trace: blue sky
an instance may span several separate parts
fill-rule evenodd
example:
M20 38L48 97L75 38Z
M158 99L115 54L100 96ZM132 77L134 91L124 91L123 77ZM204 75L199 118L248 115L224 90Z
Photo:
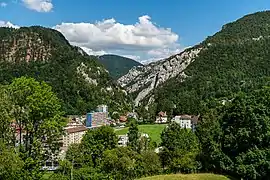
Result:
M195 45L216 32L225 24L235 20L247 14L270 9L270 0L226 0L222 1L212 0L141 0L44 0L0 0L0 26L24 26L39 25L53 28L61 31L71 43L82 47L90 54L114 53L134 58L141 61L164 58L172 54L180 52L183 48Z

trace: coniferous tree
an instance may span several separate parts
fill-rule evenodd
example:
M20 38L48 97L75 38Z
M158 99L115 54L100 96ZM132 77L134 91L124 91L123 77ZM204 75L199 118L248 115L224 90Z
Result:
M137 151L138 151L139 140L140 136L139 138L139 132L137 122L134 120L133 119L130 123L130 125L128 133L128 146L132 148L132 150Z

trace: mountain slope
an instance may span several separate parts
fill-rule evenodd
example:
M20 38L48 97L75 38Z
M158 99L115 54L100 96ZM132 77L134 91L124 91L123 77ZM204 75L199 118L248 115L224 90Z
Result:
M270 11L265 11L246 16L234 22L223 26L222 30L211 37L209 37L202 43L181 53L180 56L184 54L189 54L193 51L199 51L196 56L192 58L192 61L186 61L190 64L186 66L180 64L181 61L172 67L174 73L181 66L183 71L179 71L177 75L169 78L165 81L151 90L142 98L140 111L145 114L143 111L145 106L153 115L160 110L166 111L170 114L188 113L193 114L199 114L202 110L204 103L214 98L226 99L230 98L238 91L248 91L253 90L265 85L269 85L270 69ZM164 70L165 76L172 76L169 70ZM129 84L126 88L131 92L135 89ZM171 57L163 62L163 64L171 60ZM142 77L150 71L139 75ZM158 62L154 67L160 66ZM156 75L153 72L151 76ZM142 91L137 92L139 95Z
M144 99L150 92L170 79L178 75L179 75L183 78L187 77L183 72L188 65L193 62L198 53L201 51L201 48L192 48L194 49L189 49L183 52L163 60L151 63L142 67L137 67L133 68L125 75L118 79L118 83L123 87L130 93L132 93L135 100L135 104L138 105L140 101Z
M112 55L108 54L109 55L103 55L98 57L98 61L103 64L110 74L113 79L117 79L126 74L131 68L139 66L143 66L142 64L132 59L116 55Z
M25 27L18 29L4 28L0 28L0 35L1 39L0 44L0 84L7 84L11 82L13 78L23 76L33 77L40 81L44 81L53 87L53 91L57 93L58 97L62 100L64 109L67 114L83 114L93 109L99 104L105 103L109 105L111 111L123 111L129 108L126 102L127 98L125 92L115 84L111 80L107 71L102 65L98 63L96 57L89 56L83 51L80 48L71 46L60 32L50 29L36 26L34 27Z

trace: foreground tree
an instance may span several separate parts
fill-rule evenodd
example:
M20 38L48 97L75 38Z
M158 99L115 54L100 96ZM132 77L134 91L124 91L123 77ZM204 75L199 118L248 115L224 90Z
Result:
M38 82L31 78L22 77L16 79L9 85L8 89L11 99L13 107L13 115L15 118L15 123L20 126L19 144L21 157L25 163L24 168L26 176L29 176L29 179L33 178L34 179L39 178L43 175L40 172L40 167L44 161L52 157L52 155L56 153L59 148L59 138L62 134L65 123L64 119L60 116L62 116L60 101L52 91L52 88L43 82Z
M82 145L80 144L71 144L68 148L67 152L66 153L66 158L65 156L66 160L67 160L73 164L74 168L79 168L83 166L84 164L85 157L84 156L82 149Z
M81 150L83 154L84 159L84 163L95 167L99 166L104 151L112 149L116 147L117 141L117 137L114 131L114 129L108 126L103 126L99 128L92 130L88 130L86 134L84 136L82 140L81 146Z
M109 175L110 178L115 179L119 179L123 180L134 179L136 178L136 170L135 172L136 166L136 161L138 154L130 149L125 147L119 147L111 150L107 150L104 154L102 165L102 169L104 173Z
M0 86L0 141L3 143L11 145L13 144L14 145L15 143L14 132L12 128L11 129L12 119L11 113L12 109L12 104L11 99L8 94L7 89L6 87L2 86Z
M139 147L139 133L138 126L135 120L132 120L130 123L129 129L128 132L128 146L132 148L131 149L134 151L138 151L139 150L138 145Z
M162 150L160 154L161 159L163 167L165 167L169 168L169 171L176 173L181 172L188 173L196 171L198 167L198 162L197 164L196 158L199 152L199 145L198 140L196 136L191 130L187 129L182 129L179 124L174 123L170 123L164 130L161 135L161 137L162 143L161 141Z
M270 175L270 150L270 108L269 104L270 100L270 88L264 88L264 89L248 94L240 94L230 103L229 103L220 110L210 110L203 118L198 128L198 134L202 147L203 159L211 163L204 164L204 168L213 171L229 173L231 175L247 179L268 179Z
M21 171L23 167L23 162L20 158L18 154L19 153L16 153L13 147L8 147L8 146L4 144L2 140L0 140L0 179L7 180L21 179L24 177L21 177Z
M141 162L142 172L141 176L151 176L159 174L161 171L161 164L160 159L158 155L158 154L153 151L149 150L141 152L140 157L140 159L136 161L139 161L140 164Z

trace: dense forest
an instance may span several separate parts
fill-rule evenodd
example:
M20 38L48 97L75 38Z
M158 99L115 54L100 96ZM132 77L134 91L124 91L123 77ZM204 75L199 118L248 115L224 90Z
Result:
M142 64L132 59L120 56L107 54L109 55L103 55L98 57L98 61L103 64L110 74L113 79L117 79L126 74L131 68L139 66L142 66Z
M98 62L96 57L88 55L78 47L71 46L61 33L54 30L41 27L24 27L19 29L5 28L0 28L0 35L1 39L0 46L0 84L9 84L14 78L23 76L32 77L39 81L44 81L52 86L54 92L56 92L58 97L62 102L64 111L68 114L83 114L92 110L99 104L108 104L111 112L116 111L122 112L127 111L130 109L126 94L119 86L114 83L106 69Z
M203 48L192 64L190 64L184 72L187 76L184 81L182 77L172 78L160 87L154 90L152 94L148 96L141 106L139 111L143 112L144 107L148 102L149 97L154 95L155 101L149 105L148 118L160 111L167 111L171 115L184 113L195 114L200 114L204 107L204 104L212 99L216 98L224 101L232 99L236 93L240 91L247 92L260 88L269 84L270 70L270 12L266 11L248 15L236 21L223 26L222 30L211 37L208 37L204 42L192 48Z

